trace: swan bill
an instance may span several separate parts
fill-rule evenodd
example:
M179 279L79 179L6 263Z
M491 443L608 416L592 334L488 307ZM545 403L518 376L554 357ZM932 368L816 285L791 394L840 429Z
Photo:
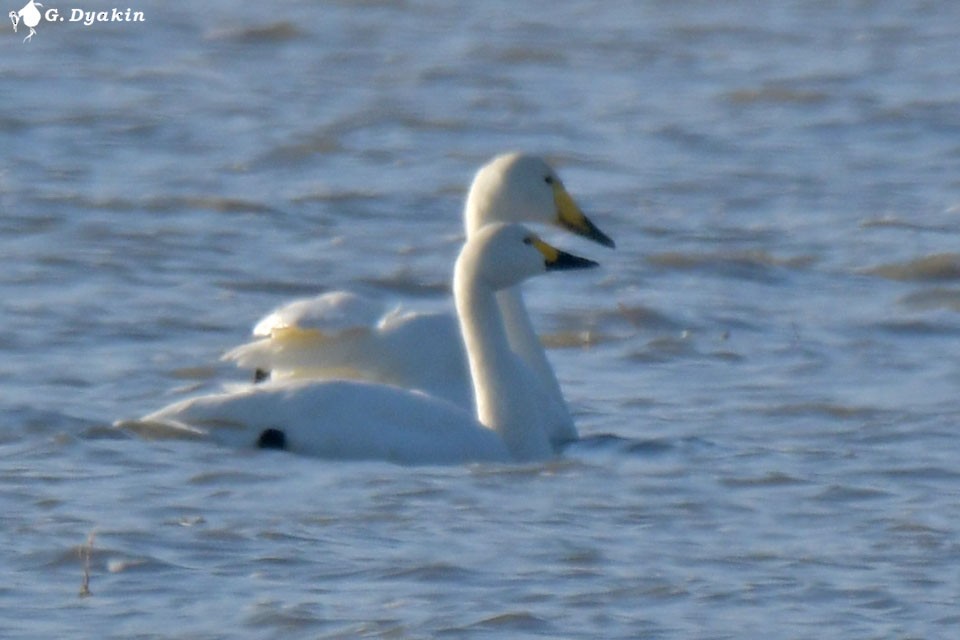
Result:
M615 242L598 228L582 211L559 180L554 180L552 184L555 205L558 213L557 223L562 227L576 234L594 241L600 244L611 248L615 248Z
M532 243L544 257L546 271L579 269L590 268L599 266L597 262L558 249L538 238L533 238Z

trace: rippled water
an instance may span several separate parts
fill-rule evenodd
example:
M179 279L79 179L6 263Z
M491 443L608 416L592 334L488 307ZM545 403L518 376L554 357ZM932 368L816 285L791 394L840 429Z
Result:
M0 31L0 380L1 635L5 637L265 637L947 638L960 623L960 446L957 442L960 312L960 5L919 0L843 2L493 2L236 3L212 0L200 4L140 2L144 24L40 24L29 43L5 25ZM585 210L619 243L615 253L548 231L552 241L600 260L603 271L529 283L528 300L585 439L556 461L534 466L426 468L323 462L275 452L232 451L197 442L150 442L116 433L109 424L242 376L218 361L264 311L292 297L347 286L411 303L442 301L461 236L460 206L470 176L489 156L512 148L548 153Z

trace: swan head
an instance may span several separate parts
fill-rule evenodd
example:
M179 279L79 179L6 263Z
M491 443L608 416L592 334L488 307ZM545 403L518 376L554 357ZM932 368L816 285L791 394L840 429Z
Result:
M456 280L458 284L467 279L481 282L495 291L513 286L531 277L548 271L590 268L599 265L594 261L562 251L545 242L530 230L519 224L493 223L482 228L467 240L456 263Z
M535 155L520 153L510 153L497 156L481 168L475 176L468 195L465 215L467 236L488 224L496 222L512 222L533 223L558 226L608 247L614 247L615 243L586 216L567 191L558 175L544 159Z

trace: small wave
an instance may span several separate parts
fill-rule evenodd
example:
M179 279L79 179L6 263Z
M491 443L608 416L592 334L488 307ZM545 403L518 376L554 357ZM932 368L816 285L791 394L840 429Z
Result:
M876 218L872 218L864 220L860 223L860 227L865 229L874 228L885 228L902 229L914 231L928 231L942 233L953 232L953 228L943 225L926 225L901 219L894 216L883 216Z
M214 471L203 472L190 477L187 483L191 485L206 486L236 485L247 484L259 484L272 477L268 472L250 472L235 470L220 470Z
M627 323L633 327L647 330L660 331L680 331L687 328L681 321L673 318L661 312L644 305L630 305L621 302L613 309L600 311L599 320L604 321L621 321Z
M320 634L319 630L332 625L338 625L337 621L329 620L317 603L289 603L272 600L255 602L253 609L244 620L244 625L255 628L270 628L281 629L285 632L281 635L290 635L290 631L309 631L314 634Z
M770 472L761 476L742 478L725 478L720 480L721 485L731 488L760 488L771 487L792 486L805 484L805 481L801 479L782 472Z
M906 320L893 320L871 324L875 329L895 335L908 336L954 336L960 333L960 327L953 324L922 319L910 319Z
M216 367L199 365L197 366L189 366L172 369L168 374L171 378L178 380L199 381L210 381L216 378L221 373Z
M389 579L413 580L420 582L432 582L469 583L477 580L477 572L455 565L443 562L437 562L417 566L394 569L383 574L382 578Z
M388 292L408 296L430 298L449 295L450 289L449 283L444 281L425 282L417 275L404 271L399 271L379 277L372 277L357 279L358 283Z
M552 635L556 630L553 624L542 618L538 617L527 611L512 611L493 616L462 627L457 627L439 630L439 635L461 637L466 632L482 630L500 633L508 632L521 633L528 633L540 635L548 634Z
M782 269L803 269L813 264L815 258L808 256L800 256L789 258L778 258L764 251L734 251L732 252L700 253L666 252L649 256L647 260L651 265L662 268L683 271L706 271L740 279L767 282L780 280L780 276L776 271Z
M947 281L960 280L960 254L954 253L940 253L914 259L904 262L899 262L880 265L866 270L866 274L897 281Z
M0 444L23 442L24 431L31 434L53 434L60 433L73 434L82 433L98 425L95 421L90 420L55 411L26 406L21 406L3 411L3 420L5 425L11 425L16 428L7 427L0 434Z
M764 415L775 417L790 417L805 416L826 417L847 420L861 420L878 416L882 412L878 409L870 407L851 406L824 402L803 402L766 407L761 411Z
M912 480L946 481L955 482L960 481L960 472L954 470L936 466L922 466L918 467L911 467L892 469L880 473L887 477L899 480L907 479Z
M272 206L259 202L238 198L198 194L192 195L160 195L137 198L92 196L82 193L65 192L44 195L41 199L44 203L65 204L90 210L123 212L136 211L144 211L156 213L181 212L185 209L204 210L222 213L253 213L272 214L281 213Z
M946 309L954 311L960 311L960 289L942 288L931 288L909 294L900 299L900 302L906 306L919 310Z
M559 67L566 66L568 59L563 52L553 47L514 46L500 49L490 53L489 57L496 63L505 65L530 64Z
M261 166L293 165L302 163L312 158L344 152L344 148L339 137L326 130L298 136L295 141L281 144L259 156L254 160L254 165ZM371 197L367 194L360 192L359 196ZM345 195L351 197L352 193L347 191ZM334 196L340 196L336 192Z
M587 452L595 452L620 453L633 456L651 456L660 455L674 451L677 446L672 442L663 438L641 439L628 438L608 433L603 433L584 437L568 446L564 453Z
M100 538L93 536L90 541L69 548L44 551L36 551L23 557L28 566L45 569L52 569L76 567L80 569L89 556L90 573L121 573L131 571L159 571L182 568L181 566L151 556L130 554L122 550L100 546Z
M293 24L286 21L280 21L263 25L239 26L222 28L211 30L206 36L206 40L223 40L246 44L283 42L295 39L305 34Z
M589 311L559 312L553 315L560 328L554 331L541 334L541 339L547 348L578 348L589 347L622 339L626 336L635 334L638 330L656 333L672 333L681 334L689 327L679 320L647 306L619 303L614 307L597 309Z
M649 341L641 348L627 352L623 357L627 360L644 364L669 362L680 359L702 359L707 358L727 362L738 362L743 360L743 356L733 351L726 349L720 349L707 353L699 350L689 332L685 331L676 336L661 336Z
M237 280L231 283L230 287L234 292L265 293L280 297L314 296L329 290L314 283L306 283L298 281L294 281L271 279L255 279L247 281ZM251 323L255 320L252 313Z
M540 334L541 341L545 348L550 349L560 349L583 348L590 347L615 340L615 336L592 329L560 331Z
M803 90L781 85L773 85L757 88L742 89L731 91L725 95L726 100L735 105L744 106L759 104L781 104L812 105L820 104L827 101L829 95L821 91Z
M845 486L833 485L824 490L817 495L816 499L825 502L858 502L866 500L875 500L892 496L889 492L874 488Z

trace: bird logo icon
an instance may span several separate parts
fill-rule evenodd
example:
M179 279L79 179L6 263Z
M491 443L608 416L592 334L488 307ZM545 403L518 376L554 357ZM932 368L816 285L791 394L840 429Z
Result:
M41 14L38 8L44 6L40 3L30 0L23 8L18 11L10 11L9 16L13 25L14 32L16 32L21 21L29 28L29 33L24 39L24 44L34 36L36 32L34 28L38 25L41 20Z

